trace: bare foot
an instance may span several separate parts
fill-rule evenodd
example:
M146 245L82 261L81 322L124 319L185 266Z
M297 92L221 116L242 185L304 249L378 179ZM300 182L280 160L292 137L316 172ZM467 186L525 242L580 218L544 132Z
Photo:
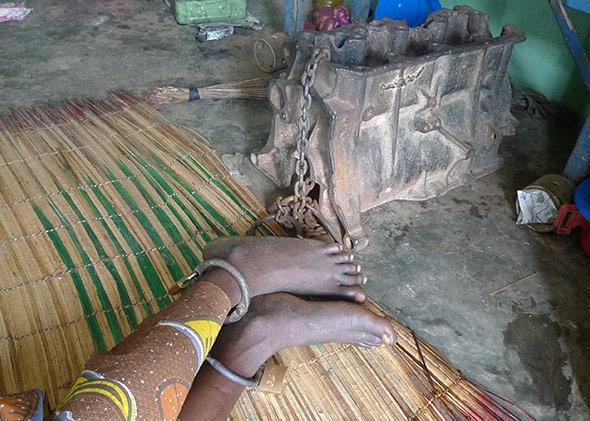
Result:
M253 296L282 291L302 295L331 296L363 303L367 296L361 286L366 280L359 265L352 263L353 258L351 253L343 250L339 244L327 244L320 241L281 237L222 237L207 244L204 253L204 259L219 258L229 261L248 279Z
M307 301L285 293L276 293L253 298L250 310L242 320L236 324L224 326L215 344L211 354L231 370L245 377L252 377L262 364L275 353L285 347L326 343L348 343L369 347L394 344L397 337L390 323L359 305L345 302L315 302Z

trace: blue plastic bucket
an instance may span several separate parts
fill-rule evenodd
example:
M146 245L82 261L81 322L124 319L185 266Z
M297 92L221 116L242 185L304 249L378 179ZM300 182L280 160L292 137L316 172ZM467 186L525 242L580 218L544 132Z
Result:
M375 12L375 19L382 19L387 17L396 20L405 20L410 27L420 26L425 22L429 14L442 8L439 0L380 0L377 5Z
M587 221L590 221L590 178L584 181L578 185L574 193L574 202L578 210Z

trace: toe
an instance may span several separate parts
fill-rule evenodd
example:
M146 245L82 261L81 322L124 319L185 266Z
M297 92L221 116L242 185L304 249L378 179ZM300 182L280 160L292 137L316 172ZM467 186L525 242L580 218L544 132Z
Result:
M375 337L371 336L371 337L366 338L358 342L357 345L368 348L373 347L382 346L384 343L382 339Z
M367 295L363 288L359 286L342 286L339 291L341 296L345 299L353 302L360 303L358 304L365 302Z
M397 336L390 322L385 319L374 314L370 312L370 316L366 318L366 323L365 327L374 337L378 338L386 345L390 346L394 345L397 339Z
M341 253L344 249L342 245L337 243L334 243L324 247L323 250L326 254L330 255L331 254L336 254Z
M359 274L362 272L362 267L358 264L349 263L347 264L343 264L339 265L339 270L340 268L341 273L354 275Z
M384 327L384 334L382 335L382 339L385 344L389 346L394 346L397 340L397 334L394 329L390 322L386 320L386 324Z
M340 275L339 279L338 280L340 284L345 286L362 285L367 282L366 281L366 277L363 273L360 273L356 274L344 274Z
M344 252L340 253L331 255L333 259L336 264L340 264L349 263L353 262L354 258L354 254L347 252Z

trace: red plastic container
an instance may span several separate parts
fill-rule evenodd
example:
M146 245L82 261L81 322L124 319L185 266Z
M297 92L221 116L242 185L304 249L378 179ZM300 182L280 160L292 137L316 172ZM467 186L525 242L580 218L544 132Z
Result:
M555 231L559 234L564 235L569 235L574 229L579 227L580 229L579 241L585 253L590 257L590 221L586 220L574 204L568 204L560 207L560 209L554 224Z

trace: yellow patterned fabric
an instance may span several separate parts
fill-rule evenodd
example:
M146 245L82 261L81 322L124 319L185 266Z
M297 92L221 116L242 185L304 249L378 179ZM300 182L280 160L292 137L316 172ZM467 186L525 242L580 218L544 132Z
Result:
M88 370L81 373L80 377L75 381L70 391L65 397L63 401L58 405L57 410L59 411L71 401L75 397L81 395L100 395L113 403L113 406L118 410L117 418L127 421L131 421L136 419L136 405L135 398L127 386L122 382L105 378L99 374L93 371Z
M87 368L74 384L62 403L57 407L56 419L66 421L80 419L87 421L101 421L105 419L121 421L132 421L136 419L153 420L176 420L195 378L218 334L230 308L231 304L224 291L210 282L201 281L188 288L183 296L170 306L144 321L135 332L107 353L93 355L87 364Z
M221 324L215 320L197 319L192 319L192 320L168 322L160 322L158 326L167 326L176 329L186 335L193 345L197 354L199 361L199 366L203 363L208 354L211 349L218 334L221 329Z

